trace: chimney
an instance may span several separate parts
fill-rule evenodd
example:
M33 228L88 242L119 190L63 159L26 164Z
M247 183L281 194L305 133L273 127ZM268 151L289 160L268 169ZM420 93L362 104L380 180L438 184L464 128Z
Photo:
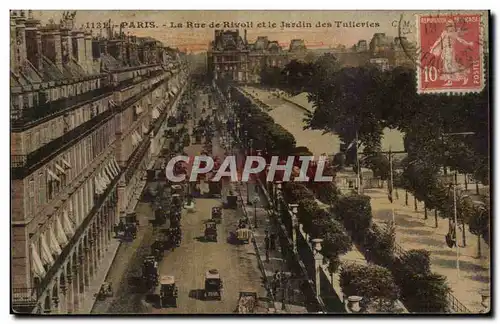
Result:
M19 71L24 65L27 59L26 38L26 25L25 27L26 18L23 10L18 13L14 12L16 11L11 12L11 42L14 42L11 46L11 61L12 67L14 71Z
M84 36L85 44L85 59L87 64L87 68L86 70L87 72L92 74L93 72L93 64L92 45L92 33L90 32L85 32Z
M73 31L72 34L72 44L73 56L77 61L80 66L85 70L86 70L86 56L85 43L84 32L82 31Z
M62 58L63 64L68 64L73 56L74 51L73 50L73 43L71 35L71 31L68 29L63 29L61 30L62 40Z
M39 20L29 19L26 22L26 40L27 54L27 58L35 68L39 71L43 70L42 59L42 46L41 33L39 29L40 24Z
M49 25L42 35L42 46L43 54L48 58L61 70L63 69L62 60L61 35L59 28L55 25Z

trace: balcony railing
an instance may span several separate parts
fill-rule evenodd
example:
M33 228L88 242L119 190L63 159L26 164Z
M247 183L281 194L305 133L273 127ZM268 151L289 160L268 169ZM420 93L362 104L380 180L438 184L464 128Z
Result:
M52 158L73 145L80 139L86 136L105 123L115 113L111 110L107 110L72 130L66 133L62 136L52 141L35 151L27 155L13 155L11 162L11 170L13 179L21 179L23 178L41 165L42 165Z
M42 122L43 119L57 113L64 111L70 111L90 101L94 101L100 98L110 94L114 91L110 85L102 88L97 89L75 96L68 98L62 98L58 100L49 102L30 108L20 110L18 116L12 122L12 129L27 127L25 126L31 126L38 122Z
M125 172L125 180L127 184L132 178L149 147L150 147L151 141L149 137L147 137L136 149L132 154L128 161L128 165Z

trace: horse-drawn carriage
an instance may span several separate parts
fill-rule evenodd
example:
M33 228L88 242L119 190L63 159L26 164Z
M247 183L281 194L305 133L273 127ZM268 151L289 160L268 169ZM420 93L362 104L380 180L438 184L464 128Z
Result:
M209 241L213 241L217 242L217 223L213 221L210 220L205 223L205 229L204 234L205 240Z
M210 299L214 298L220 300L221 300L222 294L223 285L222 280L219 273L217 269L212 269L208 271L207 271L205 275L205 280L204 299Z

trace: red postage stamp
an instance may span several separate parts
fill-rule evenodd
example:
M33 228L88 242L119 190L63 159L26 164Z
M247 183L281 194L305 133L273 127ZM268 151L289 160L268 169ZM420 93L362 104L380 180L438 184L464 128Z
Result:
M484 87L483 27L480 14L459 14L435 15L417 15L417 40L420 51L418 56L417 91L421 93L457 93L480 92Z

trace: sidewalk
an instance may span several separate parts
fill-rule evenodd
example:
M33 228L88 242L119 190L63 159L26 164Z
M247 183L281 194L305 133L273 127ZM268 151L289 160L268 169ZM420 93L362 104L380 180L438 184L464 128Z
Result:
M248 216L251 227L253 231L257 255L260 267L263 271L266 278L267 291L271 289L270 285L275 271L282 271L289 275L292 274L287 267L286 262L282 257L279 247L279 243L276 241L276 250L269 252L269 261L266 261L265 252L265 231L268 230L270 234L273 230L264 204L266 200L262 197L258 207L243 205ZM278 291L274 299L274 309L276 313L308 313L305 304L305 299L300 290L299 281L291 280L291 289L287 292L285 300L285 310L282 309L283 291ZM237 186L245 202L247 187L239 184ZM254 227L255 223L255 213L257 216L257 228Z
M477 237L471 234L466 225L466 247L463 247L462 230L458 230L458 239L460 256L459 275L456 266L456 248L450 248L446 245L445 236L448 232L448 220L438 217L438 228L435 228L434 211L428 211L428 219L424 220L423 203L418 203L418 211L415 213L413 196L409 193L408 206L405 206L405 195L404 190L398 189L399 199L395 199L392 207L387 196L387 189L365 189L364 194L370 196L373 216L375 222L382 225L392 220L392 208L394 206L396 229L396 241L404 250L417 249L425 249L431 252L431 267L434 272L446 276L454 297L474 314L482 309L480 290L489 288L490 276L490 248L482 239L481 246L482 259L477 259Z
M77 314L90 314L96 301L96 297L95 296L99 291L103 282L104 282L108 272L112 265L117 252L121 242L116 239L112 239L104 254L105 254L101 262L98 266L98 270L95 276L91 281L88 286L86 291L83 296L82 305L76 313Z

